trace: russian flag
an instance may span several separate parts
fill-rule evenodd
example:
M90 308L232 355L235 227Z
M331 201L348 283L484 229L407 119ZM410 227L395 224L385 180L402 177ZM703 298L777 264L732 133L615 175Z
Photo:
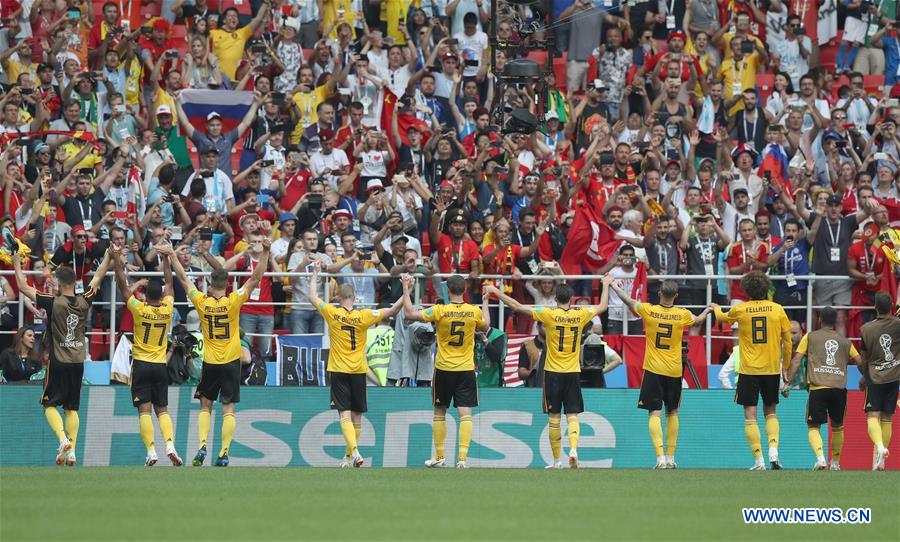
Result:
M186 89L181 91L180 101L186 115L195 129L205 130L208 116L212 113L216 113L221 116L223 124L223 132L229 131L237 127L252 105L254 94L249 91L234 91L199 89Z

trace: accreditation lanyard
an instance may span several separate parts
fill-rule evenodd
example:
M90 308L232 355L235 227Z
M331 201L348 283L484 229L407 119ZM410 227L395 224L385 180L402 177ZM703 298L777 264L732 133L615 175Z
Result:
M755 144L755 136L757 128L758 116L758 112L754 117L752 124L752 132L748 126L747 117L747 111L745 108L743 121L745 132L746 140Z
M736 85L741 85L741 88L743 88L743 76L744 70L746 66L746 59L743 59L739 62L741 63L740 70L737 69L737 61L733 58L732 69L734 78L733 83L733 87Z
M87 202L89 203L87 217L85 214L82 202L78 201L80 211L82 218L82 226L85 222L89 222L92 224L88 228L93 227L92 220L92 211L93 199L91 199Z
M827 224L833 247L838 247L839 245L840 235L842 224L840 220L837 225L836 233L832 228L830 223Z
M451 262L453 266L454 272L460 271L460 265L462 261L463 255L463 242L462 238L459 242L458 250L453 247L453 243L451 242L452 261Z
M668 271L668 243L664 244L658 244L657 249L660 266L660 272L664 273Z
M795 253L799 250L796 246L787 252L785 252L784 258L786 273L788 275L794 275L794 266L795 268L794 259Z
M866 265L866 272L874 273L874 268L876 256L867 246L864 253L864 257ZM871 262L869 258L870 253L872 257Z
M751 245L749 252L747 248L743 243L741 245L742 249L743 263L745 264L753 260L753 245Z

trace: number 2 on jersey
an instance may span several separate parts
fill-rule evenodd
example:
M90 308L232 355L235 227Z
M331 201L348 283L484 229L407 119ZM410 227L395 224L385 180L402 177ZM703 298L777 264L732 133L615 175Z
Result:
M568 328L561 326L555 326L559 334L558 345L558 351L565 352L565 336L567 328L572 334L571 342L572 343L570 351L575 353L580 330L576 325Z
M657 349L664 350L669 350L671 346L670 344L664 344L660 339L671 339L673 332L673 324L658 324L659 330L656 335L655 341L655 345Z

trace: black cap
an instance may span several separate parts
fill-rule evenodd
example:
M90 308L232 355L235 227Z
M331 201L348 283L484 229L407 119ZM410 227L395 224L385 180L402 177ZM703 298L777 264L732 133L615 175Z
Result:
M220 154L218 149L217 148L213 146L209 146L209 147L204 148L201 154L204 155L212 154L216 154L216 155Z
M53 71L54 67L50 64L45 62L38 65L37 69L37 73L42 71L47 70Z
M842 205L842 198L835 194L833 194L828 197L826 201L827 205Z

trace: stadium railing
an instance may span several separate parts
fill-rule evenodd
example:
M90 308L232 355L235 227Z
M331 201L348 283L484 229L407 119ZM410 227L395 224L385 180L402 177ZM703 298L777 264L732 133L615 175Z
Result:
M739 275L647 275L648 282L667 280L689 280L695 283L702 280L706 281L707 305L702 306L682 304L676 306L697 310L705 307L714 301L714 293L718 291L718 281L741 280ZM807 281L807 304L800 306L783 306L787 309L801 309L805 311L806 329L813 329L814 311L824 307L813 304L813 289L815 280L846 281L848 289L855 279L848 276L794 275L796 281ZM598 275L524 275L518 279L522 281L533 280L584 281L600 281ZM108 334L109 358L111 360L116 346L117 324L121 317L116 310L110 310L109 328L99 332L88 332L88 335ZM713 320L711 316L705 323L705 344L707 360L711 359L712 343L714 339L736 339L730 335L713 335ZM390 273L365 273L347 272L343 273L320 273L321 277L335 278L366 277L374 279L391 277ZM103 291L110 298L94 301L94 307L110 307L120 304L124 307L124 300L117 299L119 288L113 287ZM268 272L264 275L274 278L308 277L311 273L301 272ZM491 303L491 307L497 307L499 318L496 327L503 327L508 309L501 303ZM162 272L133 272L128 274L129 279L162 277ZM439 280L455 275L436 273L431 275L413 274L418 279ZM486 274L478 276L477 280L513 280L507 275ZM26 324L24 303L18 300L18 328ZM229 272L235 285L239 285L251 272ZM417 280L415 284L414 299L422 299L422 280ZM0 270L0 276L4 276L11 282L15 281L14 270ZM330 281L326 281L322 299L331 299ZM187 272L188 277L209 277L209 272ZM286 307L294 305L295 301L271 303L274 307ZM248 336L272 339L277 335L248 334ZM842 309L872 309L872 306L847 306ZM769 275L773 281L787 279L787 275ZM105 281L114 284L114 272L108 272ZM14 334L17 330L1 330L0 334ZM26 271L25 275L39 275L41 271ZM629 333L626 326L624 336L642 335ZM189 302L180 304L190 306ZM439 288L435 287L435 292L439 292Z

